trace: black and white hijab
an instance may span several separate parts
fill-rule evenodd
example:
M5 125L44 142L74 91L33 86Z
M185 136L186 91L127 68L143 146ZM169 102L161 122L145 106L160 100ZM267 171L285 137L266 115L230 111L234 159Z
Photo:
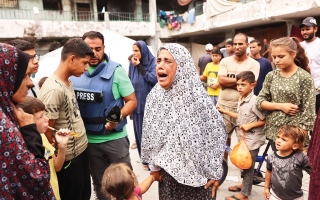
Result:
M177 69L174 81L170 89L165 90L158 84L153 88L147 97L143 125L141 158L143 162L159 166L167 172L181 184L197 187L205 185L209 179L219 180L222 172L222 162L227 137L223 120L201 83L193 61L189 52L186 48L178 44L172 43L163 46L159 49L167 49L172 55L177 65Z

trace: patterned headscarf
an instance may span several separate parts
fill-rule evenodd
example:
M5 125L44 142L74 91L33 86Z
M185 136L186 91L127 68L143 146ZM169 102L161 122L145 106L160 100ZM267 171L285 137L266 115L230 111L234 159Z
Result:
M160 50L167 49L172 55L177 65L177 69L174 81L170 89L165 90L158 84L152 89L147 98L143 125L142 144L142 152L141 156L142 162L148 163L160 166L181 184L197 187L205 185L209 179L219 180L222 172L222 162L226 141L226 135L225 126L222 117L215 107L212 101L204 89L201 83L191 56L187 49L181 45L172 43L164 45Z
M0 174L0 193L2 198L9 199L29 199L33 198L38 199L51 199L53 196L49 181L50 179L50 173L48 164L45 159L36 159L34 155L29 152L27 147L21 134L18 125L18 121L10 104L11 98L21 85L22 81L25 76L28 65L29 59L28 55L7 44L0 43L0 135L0 163L1 167Z
M9 99L11 99L14 94L19 88L26 73L30 56L11 46L7 44L0 43L0 88L0 104L1 108L5 114L9 117L11 121L16 122L16 119L12 111L12 108L9 103Z

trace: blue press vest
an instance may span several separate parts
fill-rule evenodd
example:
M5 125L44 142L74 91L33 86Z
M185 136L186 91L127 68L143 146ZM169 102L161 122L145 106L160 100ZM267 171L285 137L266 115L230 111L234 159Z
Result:
M105 119L108 113L111 108L117 105L121 108L124 106L124 101L122 97L116 100L114 98L112 91L113 80L114 76L114 72L117 67L121 67L121 65L108 59L107 55L105 55L107 62L103 62L99 64L91 75L87 71L79 77L72 76L71 79L75 89L79 107L82 118L86 118L90 119L95 118L103 118ZM84 120L87 133L97 135L101 135L106 133L105 122L100 124L90 124L85 122ZM127 122L125 118L122 122L120 122L112 132L120 132Z

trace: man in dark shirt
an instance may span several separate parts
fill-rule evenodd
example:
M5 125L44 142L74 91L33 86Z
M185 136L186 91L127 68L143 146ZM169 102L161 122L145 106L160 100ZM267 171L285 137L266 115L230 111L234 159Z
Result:
M213 49L213 45L209 43L205 46L206 53L207 54L205 54L199 58L197 70L200 76L201 75L202 75L204 70L205 70L206 65L210 62L212 62L211 57L211 52Z
M268 59L261 57L260 52L261 48L261 44L260 41L256 40L252 40L250 43L250 54L252 58L259 62L260 66L259 76L257 82L257 83L254 89L254 94L257 96L262 88L262 87L265 77L269 72L273 70L271 63Z
M262 48L262 55L263 57L268 59L269 55L269 46L268 41L269 40L265 39L263 41L264 44Z

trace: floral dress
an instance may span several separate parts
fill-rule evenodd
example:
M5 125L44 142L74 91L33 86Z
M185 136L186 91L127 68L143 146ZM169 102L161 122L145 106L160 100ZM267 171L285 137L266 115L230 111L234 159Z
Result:
M266 123L264 127L264 132L267 138L275 141L279 128L283 125L289 124L298 126L308 131L313 129L315 118L315 92L313 79L309 73L299 67L297 71L293 75L289 77L284 77L280 75L280 70L276 70L268 73L263 84L263 87L259 94L257 98L256 105L258 109L263 110L261 107L261 103L264 101L279 103L291 103L299 106L299 112L295 116L291 116L287 114L282 111L278 110L268 112L266 119Z

